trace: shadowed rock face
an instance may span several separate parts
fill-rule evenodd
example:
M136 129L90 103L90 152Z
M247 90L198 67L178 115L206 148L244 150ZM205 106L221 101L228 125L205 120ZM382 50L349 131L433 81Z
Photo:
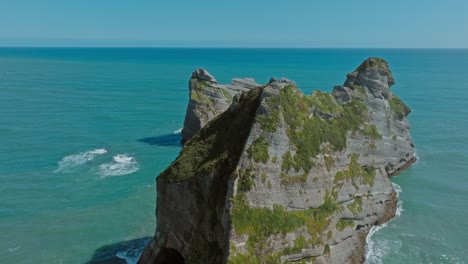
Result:
M233 97L232 102L227 98L209 97L204 106L192 97L194 92L206 94L223 94L212 76L200 78L198 73L190 80L191 98L187 112L191 120L204 120L199 129L183 126L194 135L186 143L179 156L157 179L157 228L154 239L146 248L138 263L163 263L158 260L171 249L180 254L186 263L284 263L288 262L313 263L363 263L365 238L371 226L386 222L395 215L397 200L396 193L389 178L410 166L414 161L414 150L406 117L411 110L391 92L390 88L395 82L386 62L378 58L370 58L349 75L343 86L337 86L331 94L316 91L307 97L290 81L273 79L266 85L244 90ZM219 99L230 105L216 108L222 113L214 114L209 103ZM203 113L204 109L212 114Z

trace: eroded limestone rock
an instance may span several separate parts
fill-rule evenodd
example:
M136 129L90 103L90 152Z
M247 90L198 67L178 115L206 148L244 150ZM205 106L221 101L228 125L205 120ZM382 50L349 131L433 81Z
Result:
M236 94L250 90L251 88L259 86L254 79L248 78L237 78L233 79L231 84L218 84L215 78L204 69L197 69L192 74L189 84L190 97L184 122L184 126L181 133L183 142L187 141L195 135L205 124L216 116L228 109L232 102L233 98Z
M186 143L179 156L157 179L157 228L154 240L147 246L138 263L169 263L175 251L187 263L363 263L365 238L372 226L386 222L395 215L397 196L389 178L414 163L414 149L406 117L410 112L409 108L391 92L390 88L395 82L386 62L378 58L370 58L349 75L343 86L337 86L331 94L317 91L307 97L290 81L273 79L264 86L250 87L236 94L231 106L226 97L216 96L223 94L217 84L196 78L190 81L191 99L195 91L207 95L204 91L210 91L210 102L224 100L222 107L216 107L222 114L200 115L203 108L193 102L191 111L204 118L199 131L192 130L193 138Z

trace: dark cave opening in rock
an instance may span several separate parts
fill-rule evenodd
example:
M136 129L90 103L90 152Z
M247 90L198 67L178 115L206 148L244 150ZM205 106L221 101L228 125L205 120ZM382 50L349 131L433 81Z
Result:
M156 264L185 264L185 260L181 253L178 251L174 249L170 248L161 248L158 254L153 263Z

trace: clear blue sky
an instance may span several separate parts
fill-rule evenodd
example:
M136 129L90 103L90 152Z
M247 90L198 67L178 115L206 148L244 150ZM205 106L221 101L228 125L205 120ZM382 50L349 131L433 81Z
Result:
M468 0L326 0L284 0L280 1L246 0L182 0L176 1L148 0L0 0L0 46L155 46L178 47L330 47L445 48L468 48Z

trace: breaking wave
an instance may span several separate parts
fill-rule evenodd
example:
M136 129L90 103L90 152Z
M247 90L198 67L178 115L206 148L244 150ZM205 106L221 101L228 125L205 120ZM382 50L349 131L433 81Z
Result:
M388 222L384 224L379 226L373 226L370 230L368 235L366 238L366 259L365 264L383 264L383 258L387 253L390 249L388 241L382 240L373 240L372 237L373 235L382 229L387 226ZM401 200L398 200L395 216L391 221L401 215L403 211L403 205ZM400 186L392 182L394 188L397 193L397 199L402 191Z
M181 134L182 128L179 129L174 131L173 133L176 134Z
M136 264L142 252L146 245L150 240L150 238L146 239L143 239L139 240L135 243L133 243L130 245L125 249L117 252L115 256L126 261L127 264Z
M105 163L99 166L99 174L103 177L121 176L133 173L139 170L139 166L135 158L130 156L126 154L118 154L113 157L113 161L109 162L110 163Z
M54 171L55 173L62 172L72 172L78 168L80 166L94 159L98 156L107 153L107 149L94 149L92 150L91 150L71 155L65 157L60 161L58 163L58 168Z

